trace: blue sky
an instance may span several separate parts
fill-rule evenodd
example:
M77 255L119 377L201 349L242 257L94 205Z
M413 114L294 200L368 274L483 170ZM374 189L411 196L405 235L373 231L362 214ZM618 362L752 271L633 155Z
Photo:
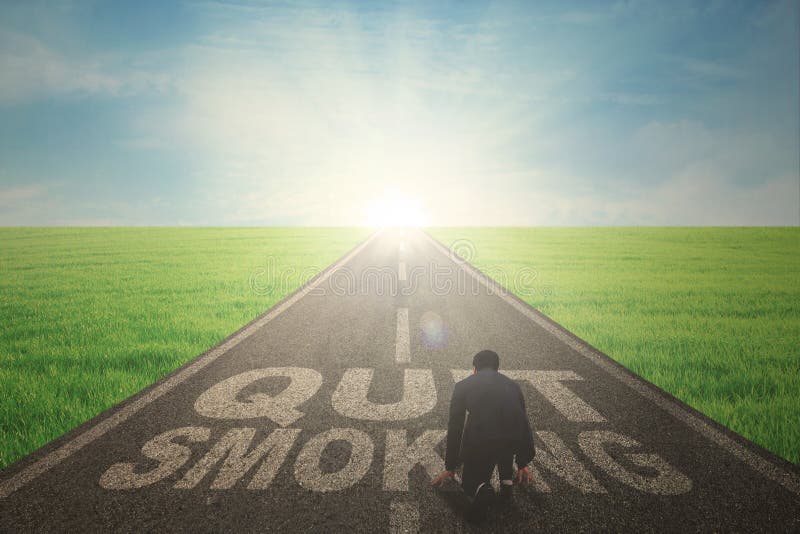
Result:
M629 2L365 2L361 3L229 2L3 2L0 6L0 225L52 225L336 225L363 224L387 198L403 198L399 206L414 210L427 225L800 225L800 124L797 2Z

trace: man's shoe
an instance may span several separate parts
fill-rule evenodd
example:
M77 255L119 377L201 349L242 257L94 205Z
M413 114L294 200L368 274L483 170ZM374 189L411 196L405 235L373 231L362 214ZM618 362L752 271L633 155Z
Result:
M503 502L508 502L512 500L513 496L513 485L505 484L500 484L500 497Z
M467 520L473 522L482 522L486 517L489 508L493 503L495 498L495 494L494 490L490 484L484 482L478 490L470 508L468 513Z

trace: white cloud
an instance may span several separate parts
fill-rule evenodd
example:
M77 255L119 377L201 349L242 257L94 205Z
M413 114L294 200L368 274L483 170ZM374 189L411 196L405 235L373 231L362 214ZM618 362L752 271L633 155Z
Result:
M735 185L701 169L693 169L655 186L641 187L627 193L583 194L570 195L556 189L527 190L510 194L496 191L456 189L449 192L441 191L435 203L428 203L432 225L653 225L658 226L681 225L800 225L798 202L800 195L800 182L796 176L786 175L758 185Z
M97 54L91 57L68 57L49 47L35 37L0 28L0 102L11 102L53 94L75 94L120 96L147 90L164 90L169 84L169 78L164 74L131 67L129 61L122 61L109 55Z
M0 188L0 206L5 206L12 205L42 196L45 192L45 188L43 186L36 184L30 184L26 185Z
M636 224L673 225L800 225L800 212L798 206L800 195L800 178L787 174L757 185L741 185L733 184L716 174L715 169L700 167L688 169L670 180L649 191L641 191L640 196L633 201L615 204L611 202L608 208L623 220Z
M793 140L775 136L772 132L757 129L711 128L696 120L681 119L671 122L651 122L634 132L631 141L631 157L640 163L636 171L648 175L634 176L634 181L652 182L672 179L682 174L693 174L692 169L702 169L716 179L737 184L757 184L772 181L778 176L800 172L797 156L791 149Z
M91 227L120 226L121 225L119 219L105 218L90 218L80 217L78 218L71 218L58 221L58 225L68 226Z
M53 215L60 209L59 203L50 196L51 186L42 184L27 184L25 185L0 186L0 225L26 225L53 224Z

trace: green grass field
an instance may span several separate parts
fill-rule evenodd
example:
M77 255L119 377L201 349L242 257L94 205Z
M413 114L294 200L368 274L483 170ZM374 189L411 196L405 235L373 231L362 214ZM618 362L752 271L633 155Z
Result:
M147 386L220 341L313 276L313 268L324 269L369 234L367 229L260 228L256 229L103 228L0 228L0 457L1 468ZM285 275L285 283L277 283L279 271ZM276 260L270 270L268 258Z
M430 233L447 245L464 238L474 244L472 263L489 274L506 273L504 284L529 303L633 371L726 426L792 462L800 463L800 228L433 228ZM532 285L514 277L523 267L538 273Z

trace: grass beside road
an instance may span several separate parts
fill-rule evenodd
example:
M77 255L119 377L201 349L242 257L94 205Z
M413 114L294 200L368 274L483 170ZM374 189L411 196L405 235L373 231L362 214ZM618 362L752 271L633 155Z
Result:
M497 279L524 300L628 368L722 424L792 462L800 463L800 228L436 228L429 232L447 246L464 238L474 246L473 264ZM523 277L518 274L533 269L536 278ZM466 254L473 248L461 242L460 250Z
M173 228L0 228L0 469L147 386L210 347L264 311L368 236L368 229L320 228L185 229Z

